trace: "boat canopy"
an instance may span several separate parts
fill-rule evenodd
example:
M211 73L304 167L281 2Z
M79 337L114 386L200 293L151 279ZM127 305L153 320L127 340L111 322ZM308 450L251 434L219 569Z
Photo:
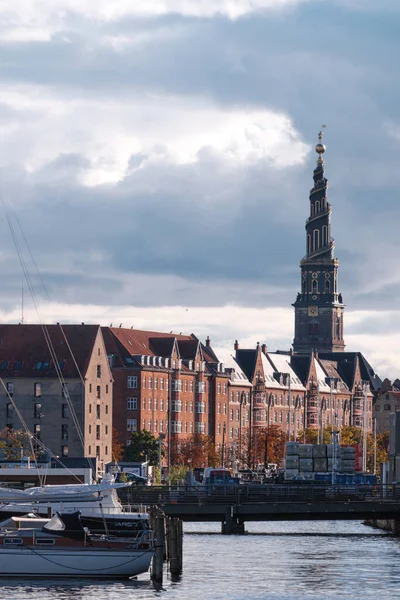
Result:
M81 514L79 510L73 513L61 513L57 512L53 517L41 530L46 533L55 534L59 536L82 540L83 538L84 540L87 533L81 522L80 516Z

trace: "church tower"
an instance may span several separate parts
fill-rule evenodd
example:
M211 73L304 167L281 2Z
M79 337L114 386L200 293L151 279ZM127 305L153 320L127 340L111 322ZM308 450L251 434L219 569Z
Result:
M300 261L301 275L301 291L293 305L295 310L295 335L293 345L294 353L308 353L312 350L323 352L332 352L343 351L345 346L343 338L343 318L344 306L341 295L338 291L338 272L339 262L334 256L334 241L331 235L331 206L327 199L327 193L328 183L324 173L324 162L322 156L326 149L322 142L323 135L321 130L319 134L319 143L315 146L318 154L317 166L313 173L314 185L310 192L310 215L306 222L306 256Z

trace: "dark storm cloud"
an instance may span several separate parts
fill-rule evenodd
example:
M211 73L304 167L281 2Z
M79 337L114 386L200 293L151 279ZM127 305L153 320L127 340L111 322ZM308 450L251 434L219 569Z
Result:
M313 3L288 13L259 15L232 21L223 18L197 19L171 15L152 19L124 19L117 23L98 25L82 19L48 42L3 44L1 74L3 85L36 84L47 87L67 104L77 98L96 97L106 102L116 96L128 100L139 93L207 98L222 108L265 108L287 113L306 141L312 140L322 122L328 123L326 166L330 184L329 197L333 205L333 231L341 264L341 286L347 303L360 308L372 307L382 299L373 284L377 276L400 278L400 268L386 258L400 252L394 230L388 244L374 247L374 240L384 238L398 220L399 141L389 135L392 124L400 120L398 111L400 91L397 73L399 14L348 12L344 6ZM23 170L6 175L6 190L16 201L22 224L55 297L77 302L115 301L154 304L197 303L201 297L202 304L287 305L294 299L300 281L298 263L304 249L304 227L314 158L305 165L278 170L257 160L252 166L238 166L241 176L219 169L222 158L204 154L191 164L148 163L146 154L132 155L127 175L119 184L88 188L78 183L90 160L77 154L56 157L31 175ZM400 301L400 283L394 282L382 300L386 308ZM0 247L10 243L2 224ZM131 289L124 278L136 279L141 288ZM153 276L161 277L168 289L161 290ZM1 265L10 274L12 261ZM18 288L17 280L9 288Z

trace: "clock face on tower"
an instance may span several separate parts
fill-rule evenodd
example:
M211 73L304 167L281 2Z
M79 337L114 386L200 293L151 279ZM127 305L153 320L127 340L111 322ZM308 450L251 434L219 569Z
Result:
M313 317L318 316L318 307L316 306L309 306L308 309L308 316L312 316Z

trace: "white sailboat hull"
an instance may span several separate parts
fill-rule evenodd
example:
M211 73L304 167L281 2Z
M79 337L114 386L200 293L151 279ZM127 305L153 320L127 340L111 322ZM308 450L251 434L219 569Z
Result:
M143 549L118 551L107 549L76 549L70 550L50 548L46 549L33 547L5 548L0 548L0 577L40 577L51 578L55 577L92 578L126 578L144 573L148 571L153 554L153 550Z

